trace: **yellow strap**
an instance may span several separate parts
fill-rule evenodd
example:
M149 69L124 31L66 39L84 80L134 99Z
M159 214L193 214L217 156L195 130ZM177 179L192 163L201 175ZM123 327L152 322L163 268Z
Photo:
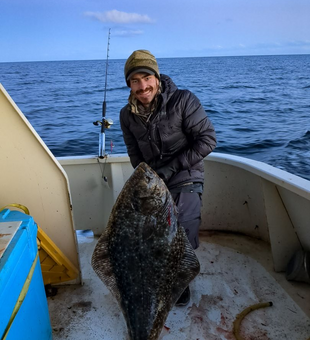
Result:
M9 204L1 208L0 207L0 212L5 209L11 207L15 207L24 211L26 213L24 214L30 215L29 209L25 206L21 204L15 203L11 203L13 204Z
M7 336L13 322L25 298L28 291L37 262L39 256L39 252L38 251L31 267L25 282L19 296L14 308L11 316L3 336L2 336L1 340L5 340Z

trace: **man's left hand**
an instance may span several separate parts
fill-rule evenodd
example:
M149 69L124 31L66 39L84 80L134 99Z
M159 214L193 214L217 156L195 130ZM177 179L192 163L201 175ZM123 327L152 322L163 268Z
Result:
M167 183L172 176L174 172L169 166L164 166L156 170L158 176L160 177Z

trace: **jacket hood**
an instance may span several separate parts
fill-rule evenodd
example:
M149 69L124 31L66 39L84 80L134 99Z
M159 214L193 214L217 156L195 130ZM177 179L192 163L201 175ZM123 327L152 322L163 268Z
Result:
M169 76L162 74L160 75L160 79L162 87L161 98L162 96L162 105L165 105L174 93L177 89L178 90L177 86L175 84Z

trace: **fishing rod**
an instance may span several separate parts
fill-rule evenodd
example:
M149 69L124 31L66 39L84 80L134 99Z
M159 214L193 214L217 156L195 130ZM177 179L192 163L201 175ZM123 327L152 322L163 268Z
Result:
M113 123L114 122L110 119L106 119L106 104L107 86L108 66L109 53L110 39L110 33L111 29L109 29L108 36L107 53L106 62L105 81L104 94L104 98L102 106L102 117L101 121L97 121L93 123L93 124L97 126L101 126L101 130L99 136L99 158L103 158L106 156L105 153L105 129L110 127Z

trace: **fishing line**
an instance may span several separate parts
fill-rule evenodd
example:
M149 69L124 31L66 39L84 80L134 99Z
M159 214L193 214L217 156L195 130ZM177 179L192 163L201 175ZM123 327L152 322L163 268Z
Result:
M105 169L107 158L107 156L103 157L105 158L105 160L103 164L103 167L101 167L101 163L98 156L97 161L99 165L101 172L102 176L101 176L104 181L107 182L108 182L108 180L106 176L104 176Z
M106 176L104 176L105 168L107 160L108 156L107 158L108 155L107 154L103 157L105 160L103 164L103 167L101 167L101 163L103 163L98 160L100 159L98 156L97 161L98 163L101 171L102 177L105 182L109 182L108 181ZM114 146L113 142L114 141L110 140L110 146L111 150L110 154L112 154Z

